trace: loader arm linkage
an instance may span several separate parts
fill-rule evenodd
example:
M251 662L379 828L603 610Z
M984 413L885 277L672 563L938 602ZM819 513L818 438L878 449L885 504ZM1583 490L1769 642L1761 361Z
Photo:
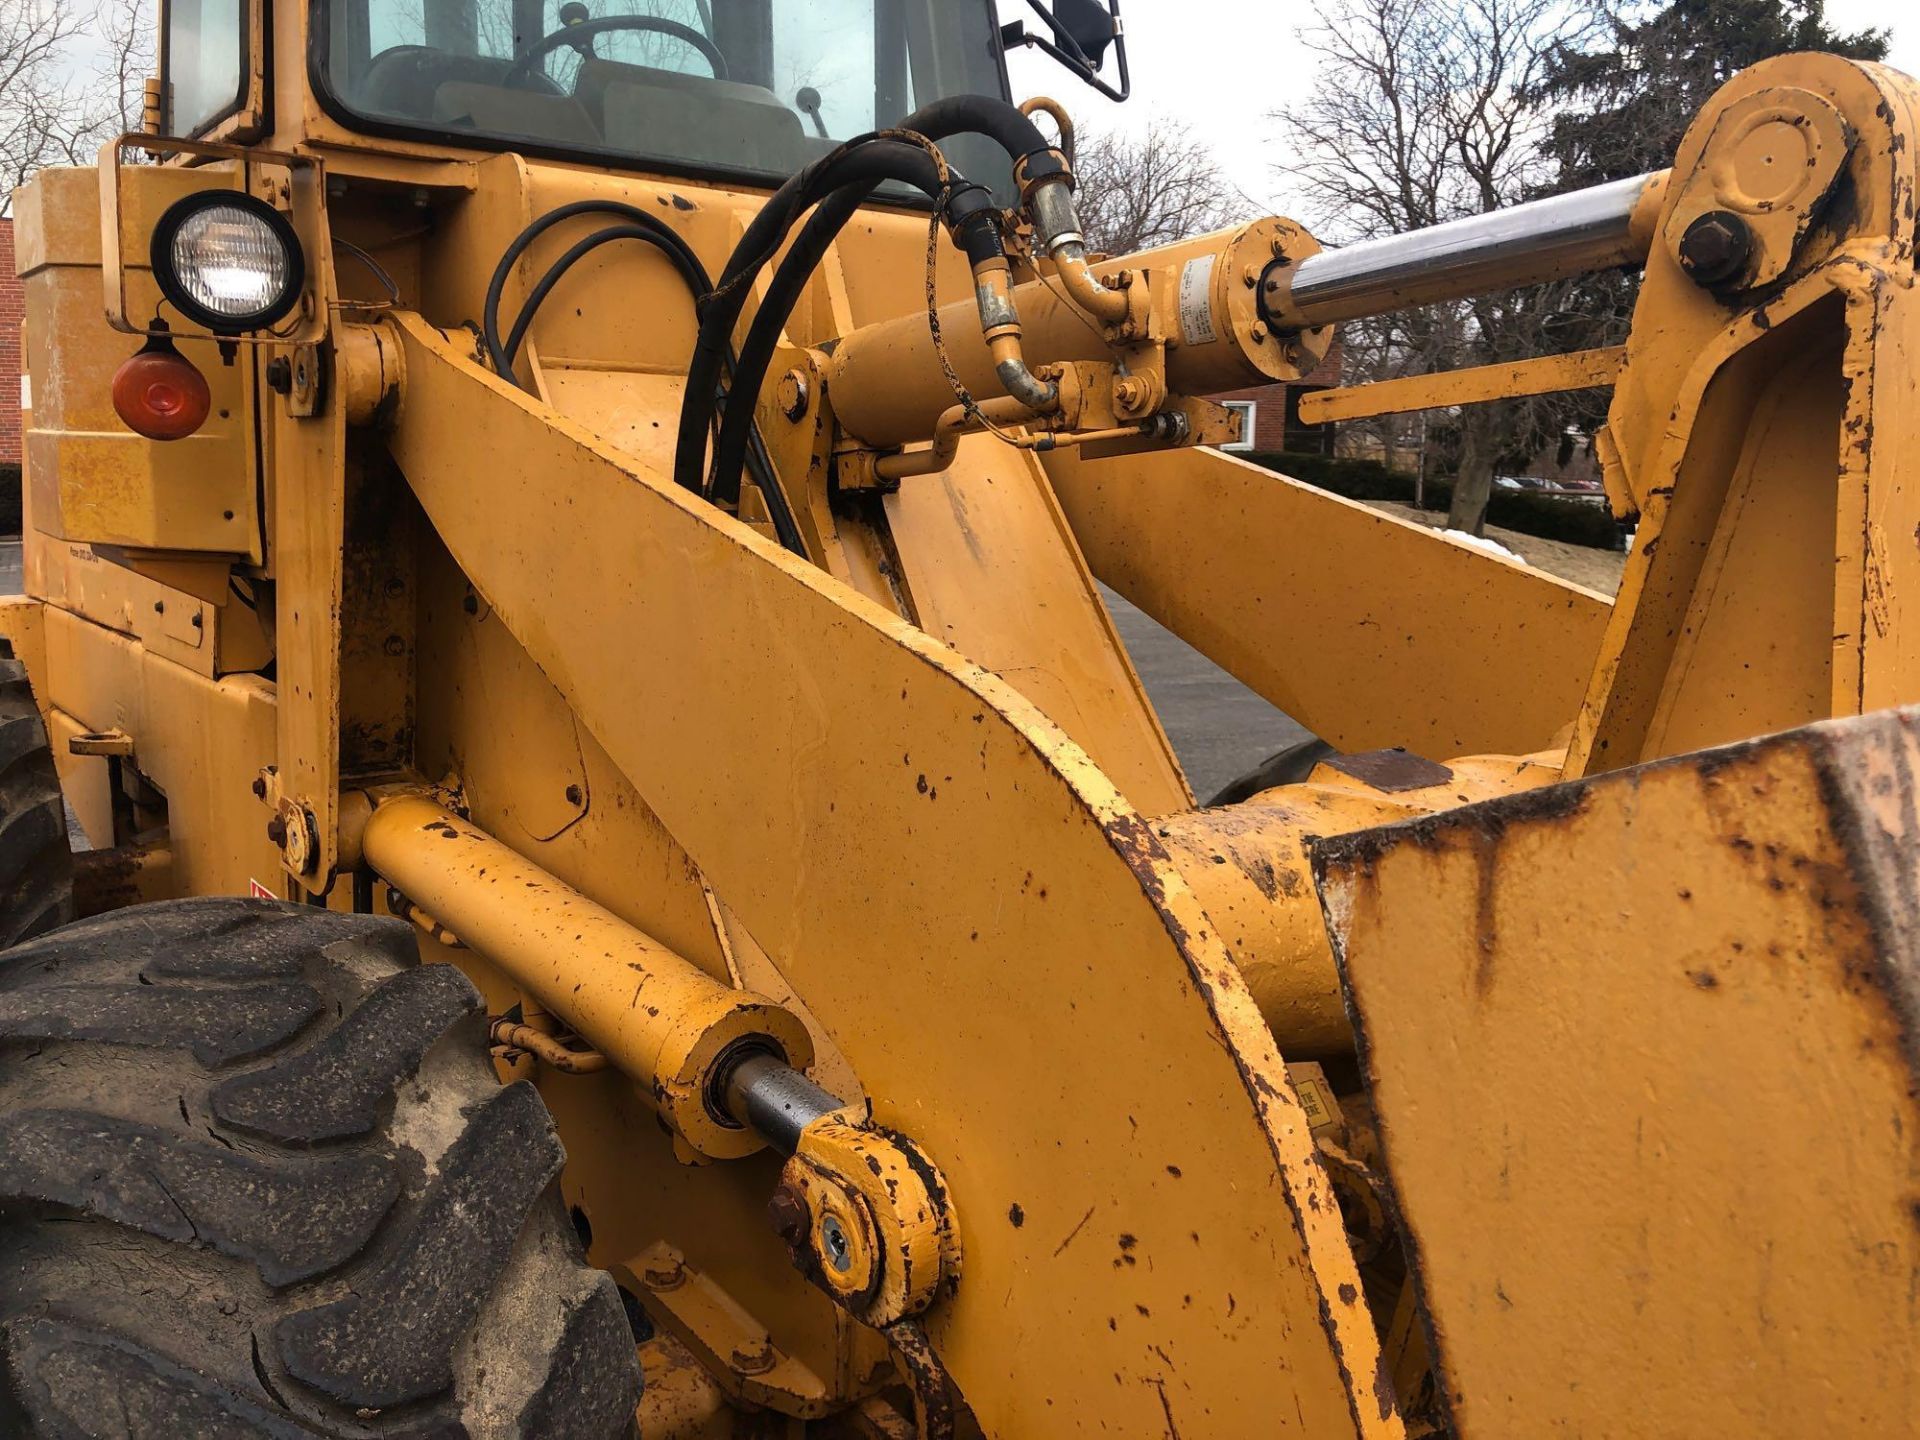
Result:
M0 604L0 626L30 670L70 805L127 886L148 897L248 892L412 920L424 955L460 966L485 998L498 1070L538 1086L568 1152L559 1186L589 1254L646 1317L643 1440L720 1435L737 1407L829 1435L1415 1435L1912 1433L1920 1392L1910 1310L1919 1078L1911 1034L1920 654L1920 435L1915 84L1885 68L1802 54L1765 62L1723 87L1662 173L1339 252L1275 217L1126 257L1088 254L1069 159L1004 100L954 96L814 157L771 195L504 154L441 155L403 129L374 146L305 111L264 144L116 141L98 171L50 170L18 194L29 364L27 598ZM1311 403L1344 417L1610 384L1601 454L1613 513L1638 525L1614 600L1223 454L1238 422L1210 395L1311 373L1340 322L1624 264L1646 272L1624 348L1329 392ZM1231 805L1199 807L1095 582L1109 585L1333 748L1307 771ZM182 203L263 210L304 259L298 302L254 328L188 324L147 235ZM583 41L574 95L450 80L481 128L615 116L631 77ZM137 434L111 379L136 345L148 376L200 375L206 408L184 439ZM765 109L702 34L724 105ZM988 136L998 174L958 174L964 134Z

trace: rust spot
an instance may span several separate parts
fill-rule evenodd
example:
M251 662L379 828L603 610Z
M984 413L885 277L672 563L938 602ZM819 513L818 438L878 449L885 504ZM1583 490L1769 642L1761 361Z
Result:
M1024 1224L1025 1216L1024 1211L1020 1204L1016 1202L1010 1206L1008 1213L1008 1220L1015 1229L1021 1228Z
M1271 860L1264 856L1259 856L1252 865L1242 864L1241 869L1267 901L1275 901L1281 888L1280 876ZM1294 893L1289 886L1289 894Z
M1710 970L1702 969L1688 972L1688 977L1697 988L1704 990L1710 990L1718 988L1719 982L1718 977Z
M1356 1287L1350 1283L1343 1282L1338 1288L1338 1294L1342 1303L1351 1305L1356 1301L1358 1293Z
M1474 968L1474 982L1476 993L1485 996L1492 985L1497 937L1495 914L1495 894L1498 863L1498 837L1481 832L1475 835L1477 871L1476 906L1476 935L1480 953Z
M1355 754L1329 756L1321 762L1353 777L1381 792L1394 793L1429 788L1450 783L1454 774L1448 767L1412 754L1401 747Z

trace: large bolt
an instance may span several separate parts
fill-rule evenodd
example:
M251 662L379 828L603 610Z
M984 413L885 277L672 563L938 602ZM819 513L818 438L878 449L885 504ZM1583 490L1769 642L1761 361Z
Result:
M1742 217L1727 211L1712 211L1699 216L1689 224L1678 246L1678 257L1683 270L1698 284L1704 287L1721 286L1742 276L1748 268L1752 250L1752 231Z
M775 1362L775 1354L768 1340L763 1335L742 1342L734 1347L730 1356L731 1367L736 1373L747 1376L760 1375L773 1369Z
M686 1276L683 1264L677 1259L667 1259L648 1264L645 1268L642 1278L650 1290L665 1291L677 1288L685 1282Z
M768 1202L767 1212L772 1230L796 1252L805 1243L809 1222L809 1212L803 1199L784 1186L775 1191Z

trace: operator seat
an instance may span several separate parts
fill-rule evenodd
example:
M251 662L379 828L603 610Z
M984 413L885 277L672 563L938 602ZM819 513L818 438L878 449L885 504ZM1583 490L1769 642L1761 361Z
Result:
M503 82L513 63L510 58L457 54L424 45L398 45L381 52L368 63L351 98L357 107L373 114L423 121L445 119L435 113L437 95L443 85L464 83L505 90ZM558 96L562 92L544 73L534 72L524 92Z
M814 157L807 146L800 116L764 86L590 57L581 64L573 95L598 122L612 148L784 173L797 170Z

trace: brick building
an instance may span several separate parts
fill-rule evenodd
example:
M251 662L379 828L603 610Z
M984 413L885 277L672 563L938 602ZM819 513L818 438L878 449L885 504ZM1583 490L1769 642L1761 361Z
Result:
M0 467L16 467L21 462L21 429L20 390L22 325L24 317L24 291L15 274L12 219L0 217Z
M1337 331L1321 364L1301 381L1276 383L1222 393L1210 398L1235 408L1243 407L1249 412L1245 441L1234 449L1260 452L1333 453L1335 427L1331 425L1302 425L1298 412L1299 399L1305 394L1340 385L1343 360L1343 340Z

